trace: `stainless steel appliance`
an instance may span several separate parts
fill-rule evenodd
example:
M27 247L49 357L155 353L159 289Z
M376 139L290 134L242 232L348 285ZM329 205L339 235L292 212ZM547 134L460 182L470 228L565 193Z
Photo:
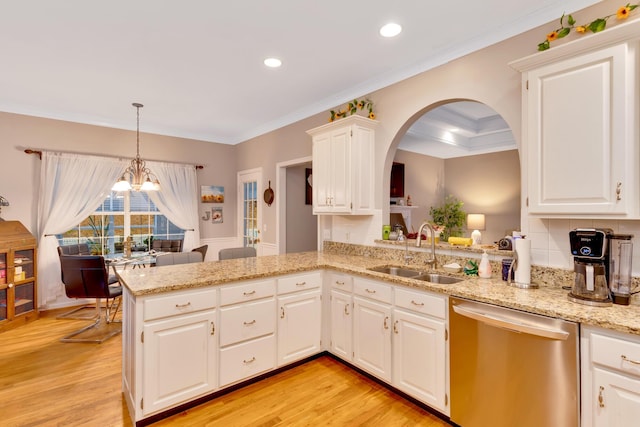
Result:
M449 304L450 334L450 358L451 420L462 427L522 427L559 426L568 427L579 426L579 361L578 324L562 320L452 297Z
M625 235L615 234L610 236L609 243L610 252L609 255L609 283L612 299L614 304L628 305L630 301L632 281L632 266L633 244L631 240L633 235Z
M574 269L575 275L574 284L568 296L571 301L584 304L598 306L607 306L612 304L608 283L609 279L609 250L608 241L612 234L612 229L576 229L569 232L571 253L574 257Z

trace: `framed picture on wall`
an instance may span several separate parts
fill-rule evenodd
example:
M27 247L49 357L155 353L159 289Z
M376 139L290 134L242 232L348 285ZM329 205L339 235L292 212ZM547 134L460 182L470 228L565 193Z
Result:
M223 209L222 207L218 207L216 208L212 208L212 223L223 223Z
M201 186L201 203L224 203L224 186L217 186L213 185L211 186Z

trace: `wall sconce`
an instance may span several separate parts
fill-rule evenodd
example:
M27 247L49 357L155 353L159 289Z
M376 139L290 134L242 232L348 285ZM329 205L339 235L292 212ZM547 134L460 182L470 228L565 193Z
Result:
M0 214L1 216L1 209L2 207L6 207L10 206L10 204L7 199L2 196L0 196ZM0 217L0 221L4 220Z
M473 241L473 245L477 245L481 244L481 234L480 230L485 230L485 214L468 214L467 219L467 230L473 230L471 237Z

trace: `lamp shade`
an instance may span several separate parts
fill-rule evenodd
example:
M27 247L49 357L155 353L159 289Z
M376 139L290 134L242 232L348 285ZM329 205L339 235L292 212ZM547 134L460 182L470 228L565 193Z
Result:
M472 230L485 230L485 215L483 214L468 214L467 219L467 229Z

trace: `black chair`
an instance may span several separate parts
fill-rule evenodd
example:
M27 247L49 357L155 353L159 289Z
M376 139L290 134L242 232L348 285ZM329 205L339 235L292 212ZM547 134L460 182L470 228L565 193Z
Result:
M80 307L75 308L71 311L60 314L56 317L59 319L80 320L88 320L96 318L95 307L92 305L85 305ZM57 250L59 256L62 255L82 256L91 255L90 246L86 243L81 243L77 244L73 244L58 246ZM114 269L114 273L109 275L109 284L119 284L119 280L115 274L115 267ZM89 309L90 309L90 313L84 313Z
M202 246L192 249L192 252L200 252L202 255L202 260L204 261L206 258L206 254L208 249L208 245L202 245Z
M232 259L241 258L256 257L257 255L256 249L253 247L240 247L238 248L229 248L221 249L218 255L220 260Z
M121 332L121 327L117 328L109 324L113 323L120 304L120 298L122 294L122 287L118 285L110 285L108 271L102 256L96 255L60 255L62 277L67 297L81 299L96 298L96 320L91 324L62 338L61 342L83 342L100 343ZM87 333L92 336L85 338L75 337L92 329L101 330L94 333ZM105 299L105 322L102 321L101 306L100 299ZM110 313L117 299L118 303L112 315ZM108 300L112 300L111 305Z

